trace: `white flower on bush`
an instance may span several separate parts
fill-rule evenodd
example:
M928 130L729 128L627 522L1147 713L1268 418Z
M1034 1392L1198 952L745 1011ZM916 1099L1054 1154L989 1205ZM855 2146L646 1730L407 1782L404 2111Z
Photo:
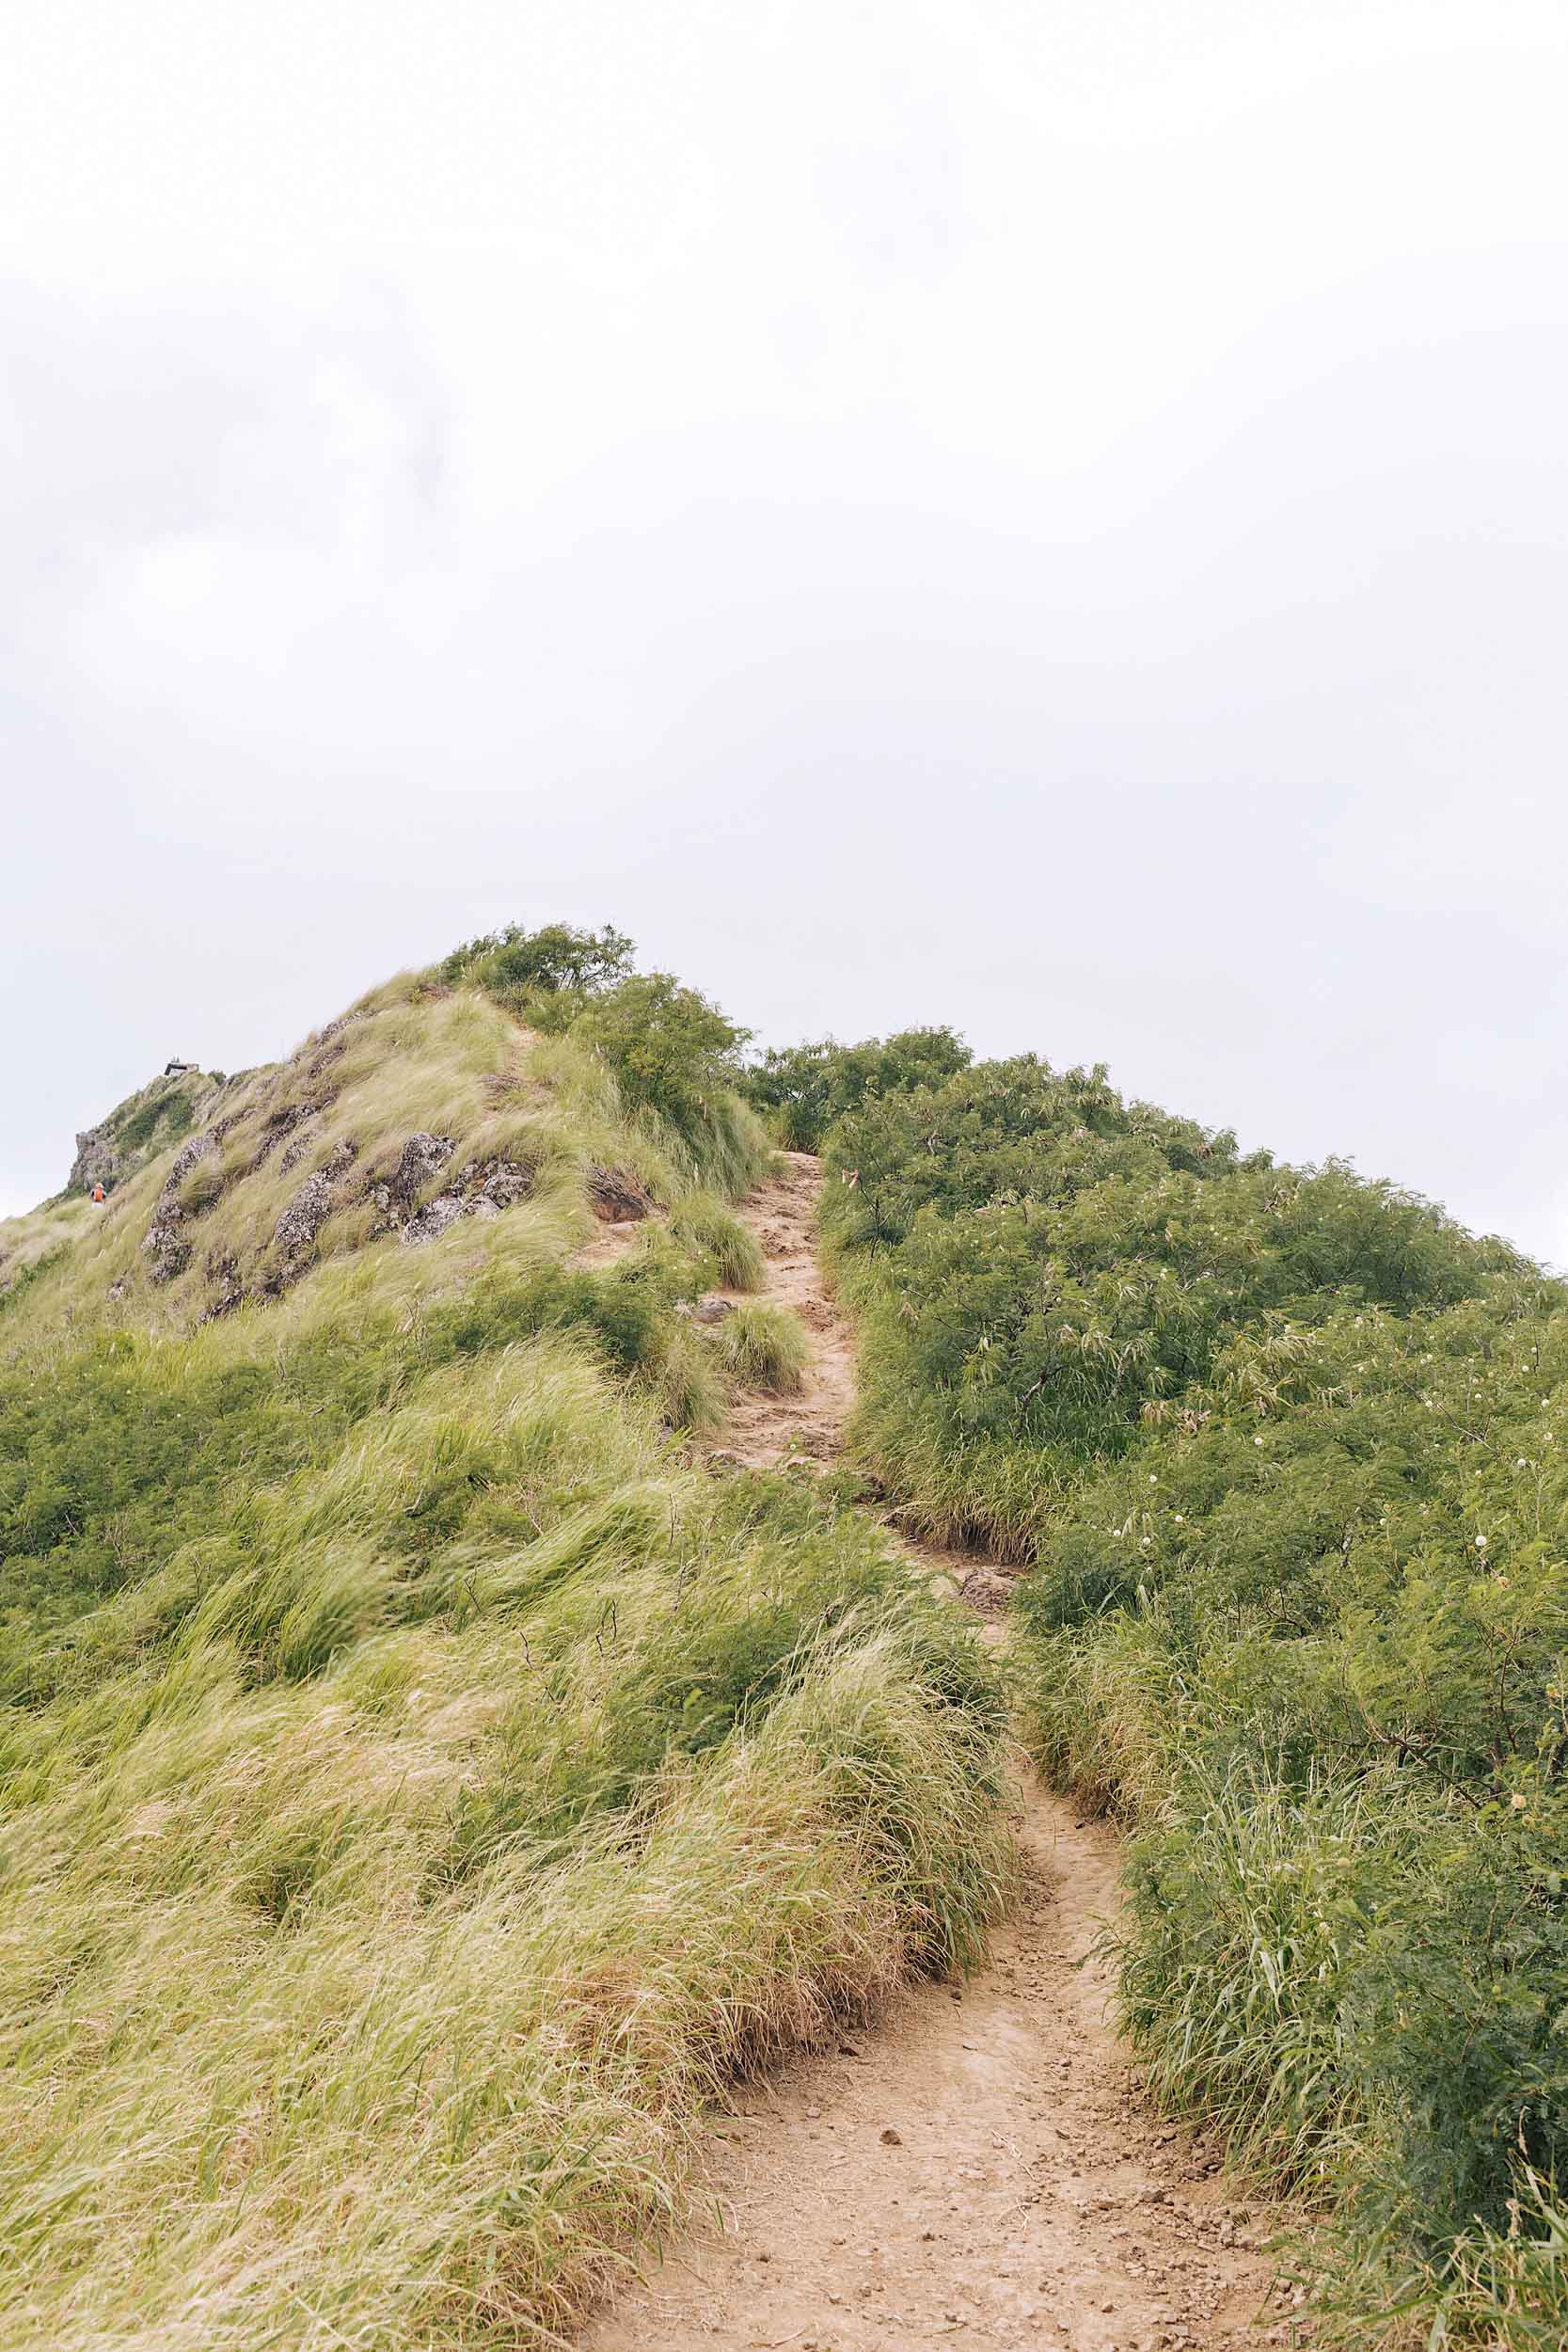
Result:
M1488 1546L1488 1537L1484 1534L1477 1534L1474 1540L1474 1547L1479 1550L1485 1550Z

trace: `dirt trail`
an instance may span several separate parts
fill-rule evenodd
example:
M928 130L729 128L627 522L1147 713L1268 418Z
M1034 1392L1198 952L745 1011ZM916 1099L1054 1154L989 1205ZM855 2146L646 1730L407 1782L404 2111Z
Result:
M736 2112L715 2120L699 2185L710 2218L675 2244L652 2278L627 2289L583 2335L585 2352L926 2352L1066 2347L1068 2352L1209 2352L1291 2341L1292 2330L1271 2294L1272 2264L1257 2248L1273 2219L1235 2201L1215 2179L1215 2161L1144 2105L1108 2014L1109 1976L1092 1947L1117 1903L1116 1839L1029 1776L1018 1788L1023 1886L989 1964L964 1984L915 1988L877 2028L742 2094ZM833 1456L854 1393L850 1333L822 1287L813 1247L818 1164L791 1153L743 1209L768 1253L768 1296L797 1311L813 1335L814 1365L800 1397L749 1399L736 1417L729 1451L750 1466ZM911 1546L962 1584L974 1564ZM982 1601L995 1593L986 1570L971 1581Z

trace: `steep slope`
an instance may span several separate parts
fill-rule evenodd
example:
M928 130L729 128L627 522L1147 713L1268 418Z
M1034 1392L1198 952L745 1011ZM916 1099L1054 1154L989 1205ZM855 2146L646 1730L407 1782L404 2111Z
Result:
M101 1184L111 1190L173 1146L210 1114L227 1081L189 1064L169 1064L163 1073L127 1098L95 1126L77 1135L75 1155L64 1189L71 1194Z
M24 1278L35 1279L40 1263L92 1228L87 1195L97 1184L112 1190L164 1155L212 1111L228 1082L192 1068L167 1071L127 1098L96 1125L77 1135L74 1159L61 1193L24 1216L0 1219L0 1300Z
M972 1634L864 1520L815 1485L698 1468L697 1433L720 1439L735 1389L722 1331L694 1314L732 1242L710 1187L758 1157L755 1132L693 1061L683 1094L678 1001L656 1076L685 1125L622 1090L614 1031L650 989L545 1039L483 985L430 974L379 991L289 1060L226 1091L210 1120L126 1183L0 1311L0 1804L7 1894L0 1941L0 2338L18 2349L546 2344L600 2278L680 2209L699 2122L716 2089L862 2019L905 1979L974 1959L1005 1878L998 1677ZM570 1263L609 1222L629 1228L609 1264Z

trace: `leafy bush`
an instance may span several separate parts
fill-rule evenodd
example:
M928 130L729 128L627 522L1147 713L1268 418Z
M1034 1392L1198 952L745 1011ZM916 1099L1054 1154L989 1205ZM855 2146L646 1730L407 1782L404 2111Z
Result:
M741 1084L744 1094L768 1120L784 1147L816 1153L830 1125L867 1099L919 1086L933 1085L970 1065L971 1052L950 1028L915 1028L854 1046L842 1046L832 1039L784 1049L768 1049L758 1063L746 1070Z
M573 1040L599 1055L614 1073L626 1106L657 1113L691 1145L701 1144L713 1119L741 1077L741 1051L749 1033L733 1024L705 997L664 973L628 977L594 1001L578 1016L572 1029Z
M610 925L595 932L558 923L531 933L514 923L453 949L436 969L442 981L450 985L463 980L473 981L502 1000L523 1006L543 998L565 998L569 1010L619 983L630 971L635 944Z

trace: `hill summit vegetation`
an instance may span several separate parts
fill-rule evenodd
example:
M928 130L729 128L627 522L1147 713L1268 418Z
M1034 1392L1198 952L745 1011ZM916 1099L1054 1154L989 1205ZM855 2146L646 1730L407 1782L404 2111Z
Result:
M1005 1689L995 1661L858 1502L1022 1570L1007 1666L1013 1719L1049 1773L1127 1828L1131 1901L1118 1949L1126 2018L1160 2098L1220 2129L1236 2161L1303 2203L1323 2332L1358 2344L1553 2347L1568 2338L1568 1291L1515 1251L1341 1164L1301 1169L1031 1057L978 1064L950 1029L749 1054L746 1033L671 975L639 973L619 932L495 932L371 993L280 1064L207 1088L186 1132L149 1135L101 1210L64 1200L0 1231L14 1276L0 1304L0 2336L23 2349L542 2344L678 2209L695 2121L718 2086L872 2007L901 1975L967 1963L1006 1895ZM823 1249L861 1331L855 1477L706 1472L693 1446L738 1389L799 1380L803 1338L769 1306L705 1325L688 1311L709 1283L753 1288L761 1260L731 1205L767 1165L770 1137L824 1157Z

